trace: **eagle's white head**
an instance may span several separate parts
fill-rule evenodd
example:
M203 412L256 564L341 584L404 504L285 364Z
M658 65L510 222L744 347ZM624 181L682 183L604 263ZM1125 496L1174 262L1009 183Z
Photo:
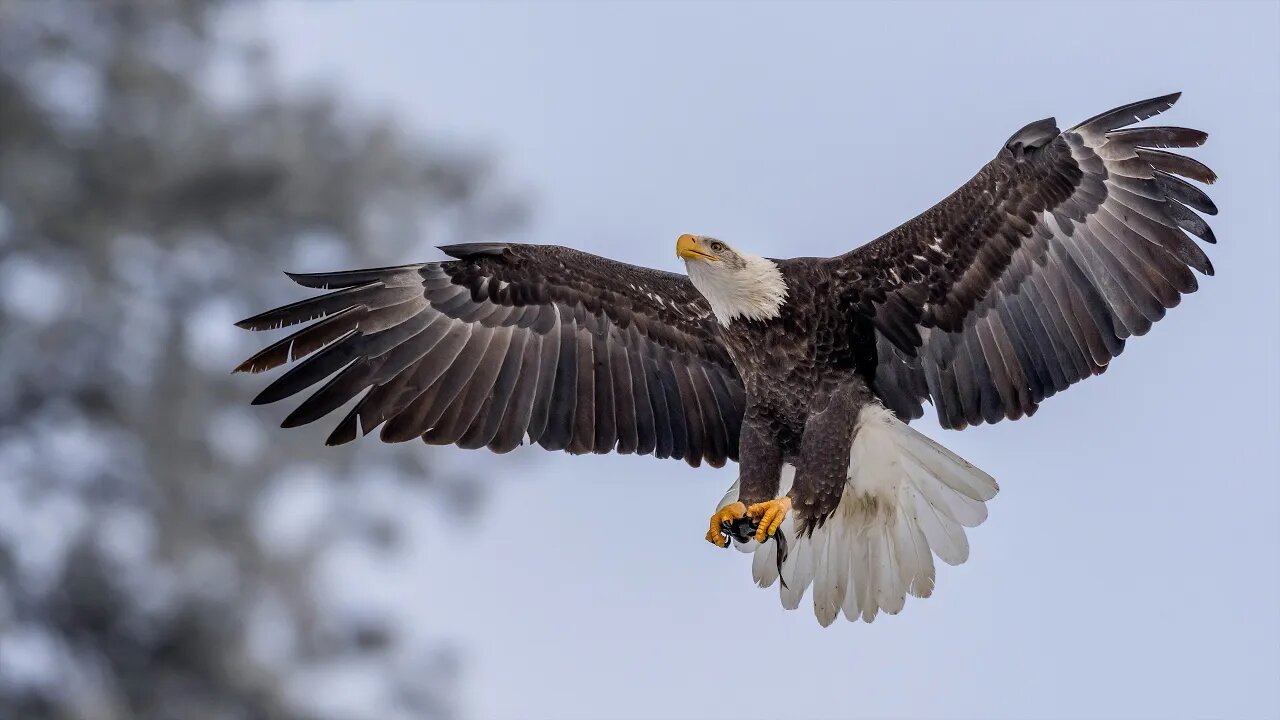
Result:
M720 323L727 326L736 318L765 320L777 317L788 294L786 282L776 263L765 258L737 251L721 241L714 238L684 234L678 238L676 248L677 256L685 260L688 275L693 284L707 300Z

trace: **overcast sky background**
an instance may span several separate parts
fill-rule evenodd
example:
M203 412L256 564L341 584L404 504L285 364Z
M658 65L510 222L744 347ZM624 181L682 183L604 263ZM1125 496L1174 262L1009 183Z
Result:
M928 419L920 427L1001 480L989 522L971 533L971 560L958 568L942 566L935 596L875 622L818 627L807 600L799 612L783 612L774 590L753 588L747 555L717 551L702 540L706 520L735 473L633 457L573 457L526 451L505 462L457 449L438 452L445 461L503 475L477 528L460 528L424 512L425 553L409 572L422 589L409 614L464 646L466 706L483 718L696 717L1274 717L1280 714L1280 474L1277 470L1280 234L1280 4L846 4L384 3L274 4L245 22L264 21L288 82L334 84L371 111L393 111L410 131L493 149L504 185L527 191L536 211L524 241L567 245L632 262L678 271L673 242L681 232L710 234L770 256L838 254L875 237L939 200L970 177L1023 124L1053 114L1064 127L1119 104L1180 89L1186 95L1161 121L1209 130L1212 139L1196 156L1217 170L1214 263L1219 271L1146 337L1135 339L1107 373L1047 402L1034 419L952 434ZM649 537L629 534L638 523L654 528Z

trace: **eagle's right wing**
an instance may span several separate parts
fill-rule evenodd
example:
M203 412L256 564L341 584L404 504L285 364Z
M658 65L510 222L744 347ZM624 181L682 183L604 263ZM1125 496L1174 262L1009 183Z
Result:
M471 244L441 248L458 260L369 270L290 276L301 285L333 291L238 322L243 329L264 330L317 320L246 360L237 371L258 372L303 359L254 398L254 404L276 402L333 376L284 420L285 428L310 423L364 393L329 437L329 444L345 443L382 425L381 439L400 442L421 436L426 442L506 452L527 441L572 453L639 453L719 465L737 457L739 430L746 403L742 383L720 340L710 308L686 277L617 262L561 247L511 244Z

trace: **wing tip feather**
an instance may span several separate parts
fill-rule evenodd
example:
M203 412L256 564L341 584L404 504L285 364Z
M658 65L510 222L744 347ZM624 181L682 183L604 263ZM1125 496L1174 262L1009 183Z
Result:
M1098 114L1071 128L1072 131L1081 130L1104 133L1145 120L1168 110L1181 98L1181 91L1176 91L1168 94L1137 101L1126 104Z

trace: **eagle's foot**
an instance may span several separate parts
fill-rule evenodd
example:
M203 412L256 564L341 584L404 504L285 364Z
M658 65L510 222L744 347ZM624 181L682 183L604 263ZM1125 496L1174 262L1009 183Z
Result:
M706 540L720 547L728 547L729 538L724 531L724 527L745 516L747 512L746 506L740 502L734 502L722 508L711 516L709 529L706 535Z
M774 536L781 524L792 507L792 501L787 495L765 502L751 505L746 510L746 514L756 521L757 525L755 539L762 543L769 537Z

